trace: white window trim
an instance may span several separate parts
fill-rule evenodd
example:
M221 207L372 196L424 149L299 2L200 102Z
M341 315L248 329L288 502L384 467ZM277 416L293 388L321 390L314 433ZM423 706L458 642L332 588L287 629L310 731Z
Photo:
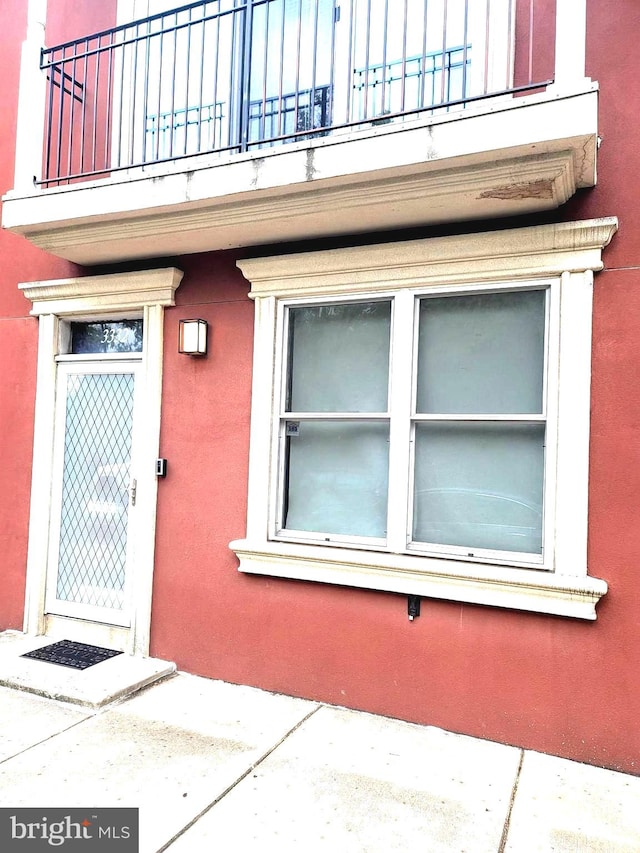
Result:
M602 251L618 228L615 217L517 229L244 260L237 263L252 286L250 295L256 302L247 537L229 544L240 560L240 572L301 579L519 609L595 620L597 603L607 590L606 582L587 574L587 534L592 291L593 272L602 269ZM514 283L555 278L560 281L560 313L555 526L553 571L443 558L278 541L269 538L270 523L275 507L277 418L275 414L276 396L282 364L278 344L278 305L284 299L402 292L408 288L444 290L481 283Z
M31 315L39 318L39 324L33 459L24 622L24 633L42 634L45 626L45 589L49 542L48 535L52 495L50 488L43 488L43 484L51 484L54 470L54 433L56 378L56 363L61 352L65 351L65 327L67 321L138 316L143 317L145 331L140 378L142 386L142 410L146 413L144 452L149 470L154 470L159 448L163 342L164 308L175 304L174 296L183 276L182 271L172 267L138 272L21 283L18 287L32 303ZM140 508L146 508L146 514L138 520L140 530L136 553L136 570L132 591L132 628L128 633L127 652L148 655L150 639L151 602L155 546L155 516L157 480L153 477L139 482Z

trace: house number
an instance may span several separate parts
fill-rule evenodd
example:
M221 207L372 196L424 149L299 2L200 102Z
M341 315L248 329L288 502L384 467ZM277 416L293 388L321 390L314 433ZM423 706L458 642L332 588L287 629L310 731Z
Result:
M126 330L112 328L105 328L103 332L102 341L100 341L104 344L112 344L117 343L124 342L125 336L122 332Z

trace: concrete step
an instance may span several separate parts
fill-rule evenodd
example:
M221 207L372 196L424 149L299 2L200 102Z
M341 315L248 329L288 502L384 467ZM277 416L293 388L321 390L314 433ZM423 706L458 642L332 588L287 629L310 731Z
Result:
M57 638L28 636L18 631L7 631L0 634L0 686L10 687L58 700L96 709L128 696L149 685L175 673L176 667L174 663L157 659L121 654L82 670L78 670L53 663L22 657L25 653L56 642Z

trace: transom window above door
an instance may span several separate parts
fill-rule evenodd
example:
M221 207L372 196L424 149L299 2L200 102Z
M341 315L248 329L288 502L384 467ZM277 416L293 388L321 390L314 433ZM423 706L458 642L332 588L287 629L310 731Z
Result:
M143 349L143 320L138 318L133 320L77 322L70 322L70 354L100 354L141 353Z

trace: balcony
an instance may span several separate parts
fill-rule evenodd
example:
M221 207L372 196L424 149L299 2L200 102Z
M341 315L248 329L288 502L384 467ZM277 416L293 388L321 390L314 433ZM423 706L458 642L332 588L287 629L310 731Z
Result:
M55 254L83 265L323 236L524 214L559 207L580 187L594 186L597 131L597 87L584 77L584 0L522 0L341 0L209 0L166 11L48 49L41 49L34 25L24 46L14 188L3 199L3 226Z

